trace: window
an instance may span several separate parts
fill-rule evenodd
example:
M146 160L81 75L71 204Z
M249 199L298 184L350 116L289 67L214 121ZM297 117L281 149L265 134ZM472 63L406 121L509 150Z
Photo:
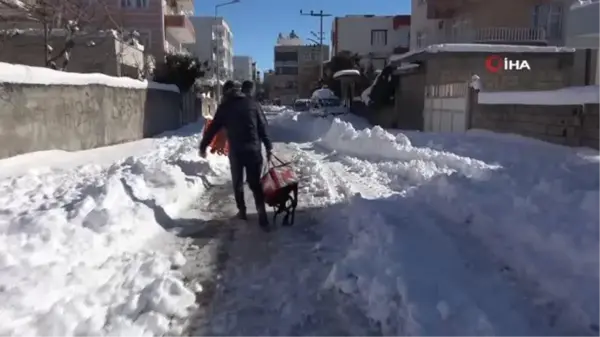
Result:
M387 44L387 30L371 30L371 45L374 46L386 46Z
M552 3L550 4L537 5L534 7L532 20L534 28L541 28L545 30L547 37L554 38L560 38L562 35L562 24L563 8L562 4L558 3Z
M150 0L120 0L121 9L122 8L148 8Z
M274 62L286 62L293 61L297 62L298 60L298 53L296 52L275 52Z
M276 74L281 75L297 75L298 73L298 68L296 67L276 67Z

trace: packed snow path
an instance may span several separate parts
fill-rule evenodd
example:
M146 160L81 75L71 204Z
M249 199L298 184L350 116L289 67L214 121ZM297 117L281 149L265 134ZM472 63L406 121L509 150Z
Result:
M405 197L414 186L415 170L423 170L422 164L411 162L404 167L405 181L391 182L377 162L336 154L325 139L318 142L275 144L278 155L294 160L303 177L302 199L296 226L266 234L258 229L252 217L250 223L228 220L235 212L229 186L225 184L213 189L210 198L198 205L209 205L214 218L222 219L222 229L227 231L218 279L218 287L202 314L193 324L195 334L228 335L571 335L597 334L597 323L586 323L568 301L541 289L537 281L522 275L501 256L494 255L475 235L464 229L472 226L470 218L452 220L440 215L440 211ZM475 172L493 168L475 160L466 163L456 156L442 155L442 159L459 170ZM340 150L357 151L354 143L345 148L338 143ZM206 216L207 208L199 207L196 214ZM279 130L290 140L289 130ZM253 203L247 190L249 210ZM272 132L278 134L277 123Z

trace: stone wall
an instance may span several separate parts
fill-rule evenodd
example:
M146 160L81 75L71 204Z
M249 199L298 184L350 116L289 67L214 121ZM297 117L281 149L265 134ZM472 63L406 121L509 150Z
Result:
M477 129L484 129L496 132L517 134L557 144L572 146L584 146L599 149L599 104L577 105L564 105L560 106L552 105L489 105L473 103L471 107L470 118L470 128Z
M92 148L136 140L180 127L184 124L183 119L181 95L176 92L152 89L136 89L112 87L92 84L83 86L61 85L42 85L1 83L0 89L0 158L36 151L56 149L74 151Z

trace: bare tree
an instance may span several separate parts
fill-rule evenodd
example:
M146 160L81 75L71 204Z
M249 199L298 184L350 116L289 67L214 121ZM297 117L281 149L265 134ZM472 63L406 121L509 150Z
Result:
M109 26L115 27L116 23L111 17L103 0L86 1L82 0L0 0L0 7L7 8L11 14L9 18L0 14L0 20L7 22L13 21L16 27L24 27L41 29L43 35L45 66L55 69L65 70L69 63L72 51L76 44L76 37L96 33L104 27ZM57 41L52 37L60 32L61 38ZM57 62L62 59L61 67L57 67Z

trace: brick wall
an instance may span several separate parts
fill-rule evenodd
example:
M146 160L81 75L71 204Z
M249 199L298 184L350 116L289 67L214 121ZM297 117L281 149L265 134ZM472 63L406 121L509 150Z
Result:
M470 114L470 128L488 130L503 133L513 133L557 144L573 146L585 146L599 149L599 104L579 105L564 105L560 106L552 105L493 105L472 103ZM476 102L476 93L474 93L472 101Z

